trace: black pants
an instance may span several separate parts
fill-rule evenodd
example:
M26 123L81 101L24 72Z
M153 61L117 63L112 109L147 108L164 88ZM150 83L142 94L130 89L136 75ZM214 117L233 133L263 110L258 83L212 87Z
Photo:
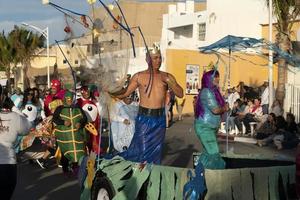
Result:
M269 104L266 104L262 105L262 110L263 114L269 114L268 110L269 108Z
M246 130L246 134L249 134L251 132L250 123L251 122L256 122L256 121L253 114L249 114L249 113L242 119L244 120L242 120L245 126Z
M17 179L17 165L15 164L0 164L0 198L4 200L10 200L14 191L16 185Z
M243 119L237 116L237 117L234 118L234 122L238 129L241 134L242 132L242 127L243 129L242 125L242 121Z
M270 134L262 133L263 132L258 132L256 136L256 139L261 140L267 138L269 135L270 137Z

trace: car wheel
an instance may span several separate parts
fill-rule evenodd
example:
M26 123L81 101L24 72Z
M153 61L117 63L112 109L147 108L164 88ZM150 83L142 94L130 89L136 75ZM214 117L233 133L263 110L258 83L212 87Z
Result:
M111 181L107 178L103 172L99 171L96 175L94 179L93 184L91 190L91 199L94 200L110 200L113 198L114 194L114 190L112 186Z

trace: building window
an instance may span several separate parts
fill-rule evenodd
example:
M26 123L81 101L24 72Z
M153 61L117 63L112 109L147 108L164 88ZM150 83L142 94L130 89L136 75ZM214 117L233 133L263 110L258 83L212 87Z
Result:
M193 25L188 25L186 26L178 27L170 29L170 30L174 32L174 39L188 38L192 38L193 34Z
M65 58L63 61L63 64L66 64L67 62Z
M206 24L204 23L200 23L202 24L198 24L198 40L201 41L205 41L206 26Z
M78 64L78 60L75 60L75 64Z
M174 39L180 39L180 34L178 32L174 32Z

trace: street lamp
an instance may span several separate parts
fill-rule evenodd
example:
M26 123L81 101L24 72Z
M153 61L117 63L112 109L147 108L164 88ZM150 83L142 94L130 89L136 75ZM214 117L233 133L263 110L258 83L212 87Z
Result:
M29 27L37 31L43 35L46 39L47 43L47 83L49 89L50 87L50 74L49 57L49 30L47 26L45 29L41 29L33 25L23 22L22 21L22 25L28 27Z

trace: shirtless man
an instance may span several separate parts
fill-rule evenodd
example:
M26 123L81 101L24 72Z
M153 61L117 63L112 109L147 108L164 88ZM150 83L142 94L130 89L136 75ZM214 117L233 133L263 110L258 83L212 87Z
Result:
M183 90L176 80L173 75L159 70L161 65L162 60L160 50L158 46L154 45L152 49L149 50L149 54L146 55L146 60L148 64L148 69L135 74L130 81L128 87L115 96L121 99L128 96L137 89L139 89L140 99L138 115L136 119L135 133L132 140L131 144L128 149L122 156L126 159L137 162L142 162L146 161L150 163L160 164L161 160L162 147L164 140L166 127L165 108L165 101L168 88L170 88L174 91L175 95L181 98L183 97ZM146 92L151 72L151 67L153 71L153 84L150 93Z

